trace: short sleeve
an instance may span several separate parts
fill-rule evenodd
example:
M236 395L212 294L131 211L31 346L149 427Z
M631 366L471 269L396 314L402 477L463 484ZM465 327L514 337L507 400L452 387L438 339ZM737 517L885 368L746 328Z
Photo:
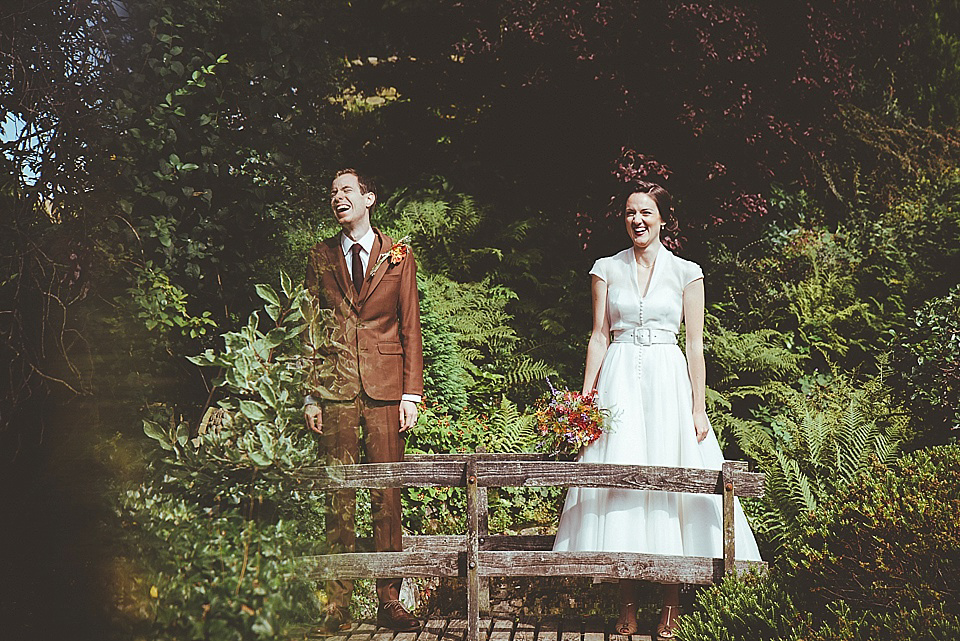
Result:
M683 284L684 288L691 283L704 278L701 267L697 264L688 260L685 265Z
M603 258L596 260L594 264L589 273L590 275L594 275L600 278L601 280L608 281L604 262Z

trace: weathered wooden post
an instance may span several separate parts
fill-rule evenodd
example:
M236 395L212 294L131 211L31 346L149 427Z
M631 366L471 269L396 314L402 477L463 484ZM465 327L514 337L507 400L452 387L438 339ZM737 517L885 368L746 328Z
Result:
M478 499L477 466L476 456L470 454L466 459L465 469L467 496L466 506L467 512L467 551L466 556L467 600L467 641L479 641L479 595L480 591L479 568L479 522Z
M483 545L486 539L489 535L489 515L488 488L478 484L477 493L479 544ZM490 599L490 579L486 577L480 579L479 588L479 610L482 615L488 616L491 610ZM477 454L486 453L486 449L481 445L476 450Z
M724 575L732 575L735 570L735 503L734 499L735 495L734 474L736 467L735 462L724 461L721 472L722 498L723 542L723 557Z
M488 491L487 487L482 486L478 486L477 491L478 527L478 543L482 545L489 534L489 514ZM490 579L486 577L479 578L479 593L478 604L480 613L485 616L489 615L491 610L490 597Z

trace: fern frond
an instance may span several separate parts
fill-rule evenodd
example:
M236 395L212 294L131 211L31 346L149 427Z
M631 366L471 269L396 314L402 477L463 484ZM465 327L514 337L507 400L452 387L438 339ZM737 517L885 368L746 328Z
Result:
M490 417L491 435L489 445L494 452L513 452L534 451L538 436L535 427L535 417L531 414L521 414L516 405L504 396L501 396L501 403Z
M525 355L520 358L506 374L506 379L509 384L528 383L537 380L541 380L548 376L556 374L556 371L546 363L538 359L534 359Z

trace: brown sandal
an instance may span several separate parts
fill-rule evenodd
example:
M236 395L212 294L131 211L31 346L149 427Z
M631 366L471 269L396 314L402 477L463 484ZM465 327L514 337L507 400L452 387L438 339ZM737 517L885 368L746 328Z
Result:
M676 623L674 611L679 611L679 605L664 605L663 610L666 614L666 621L661 620L657 628L657 636L658 640L666 640L674 638L674 631Z
M616 626L617 633L626 636L632 635L638 633L638 625L636 617L636 603L626 603L620 605L620 615L617 621Z

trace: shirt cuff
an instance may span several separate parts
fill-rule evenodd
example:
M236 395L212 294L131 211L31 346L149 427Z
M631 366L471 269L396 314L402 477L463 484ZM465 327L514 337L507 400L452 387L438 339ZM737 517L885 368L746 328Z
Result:
M422 395L412 394L403 394L401 400L404 401L410 401L416 404L420 403L422 399Z

